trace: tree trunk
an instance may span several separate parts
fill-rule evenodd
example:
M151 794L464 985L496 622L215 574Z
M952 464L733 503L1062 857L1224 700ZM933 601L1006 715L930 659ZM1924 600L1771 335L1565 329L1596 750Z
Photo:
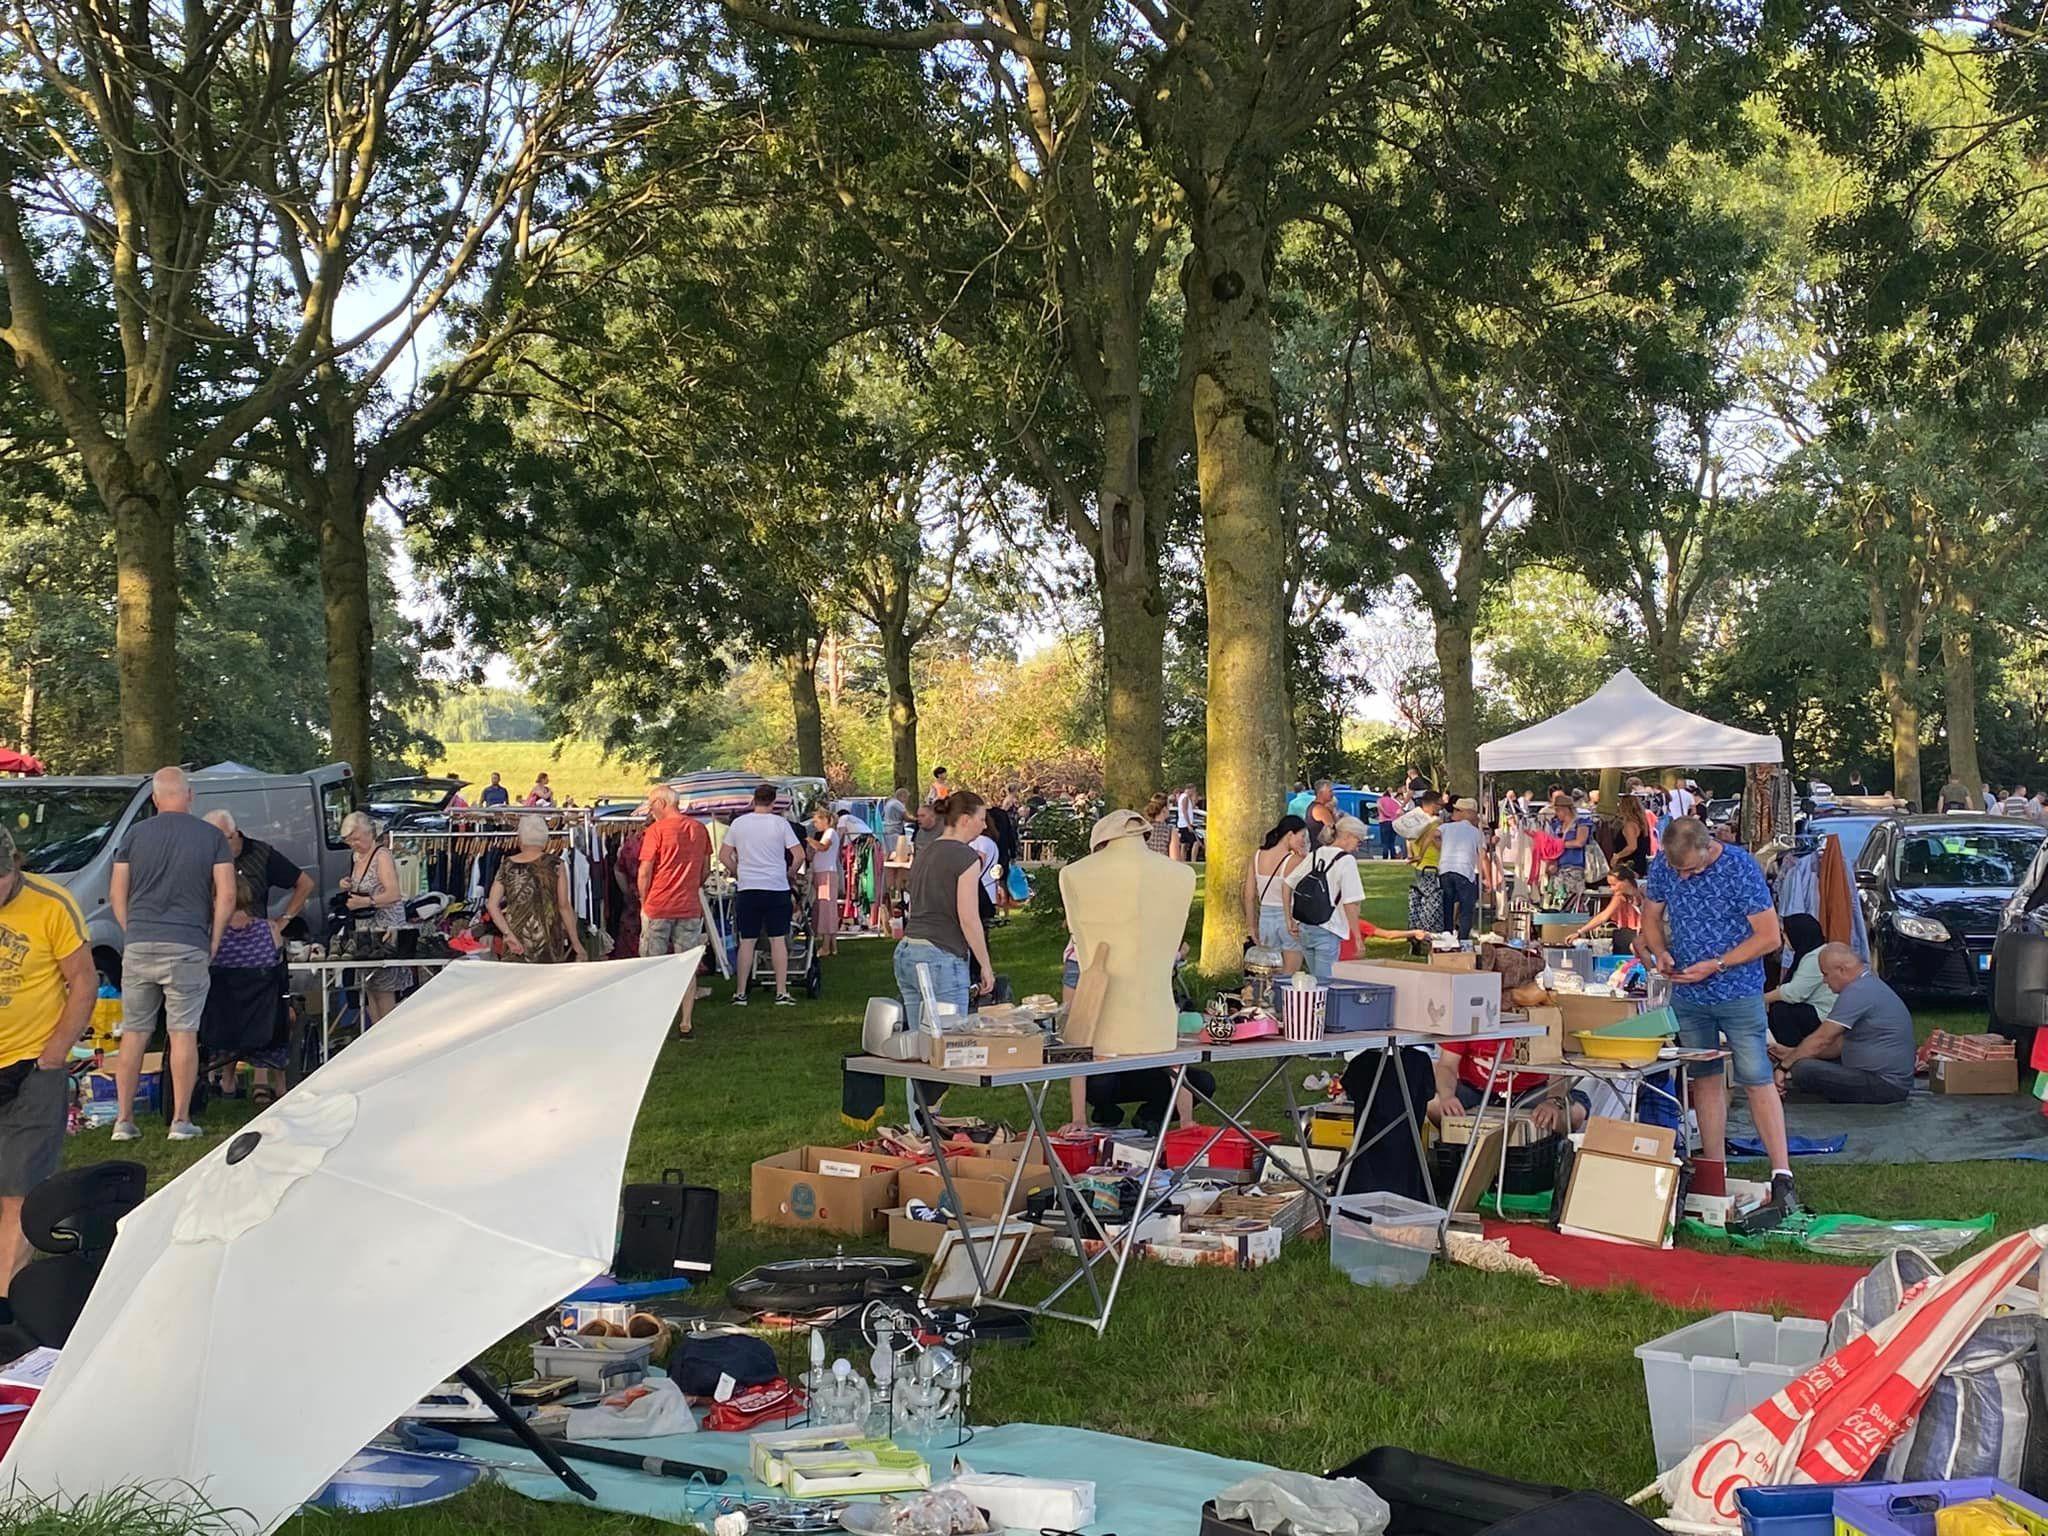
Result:
M1894 634L1886 587L1876 572L1866 572L1870 630L1891 730L1894 777L1893 794L1915 809L1924 809L1920 769L1920 708L1917 692L1920 646L1925 616L1919 610L1919 590L1905 594L1907 608L1901 621L1902 633Z
M1287 797L1281 677L1285 666L1285 552L1276 472L1277 416L1272 365L1272 320L1266 285L1268 167L1250 151L1230 171L1210 180L1197 211L1188 291L1191 343L1199 348L1194 398L1196 459L1204 533L1204 572L1209 648L1207 722L1208 868L1200 967L1214 976L1238 969L1246 930L1243 904L1234 899L1253 849Z
M319 507L319 562L324 620L330 749L335 760L348 763L360 784L374 777L371 737L373 636L369 560L366 533L367 509L359 504L353 483L344 490L330 490Z
M900 631L884 628L881 635L888 697L892 756L896 788L907 788L917 797L922 783L919 764L917 737L917 712L911 673L911 647L907 636Z
M1161 784L1163 744L1163 688L1165 605L1155 564L1138 548L1119 559L1112 531L1121 514L1111 511L1105 518L1104 547L1098 569L1102 608L1104 695L1104 788L1106 803L1113 807L1141 807Z
M1944 618L1942 638L1950 777L1967 786L1980 804L1984 786L1978 752L1976 663L1974 622L1967 601L1955 599Z
M117 574L116 647L121 725L121 765L124 772L145 773L180 761L180 718L177 705L176 619L178 603L176 545L182 510L176 493L167 486L153 486L124 462L113 474L114 485L100 490L113 512Z
M34 756L36 751L37 717L39 698L39 687L35 665L24 668L18 718L18 749L24 756Z
M806 645L797 652L785 657L783 663L792 701L798 770L802 776L825 777L825 764L822 714L818 684L818 652Z
M1434 627L1434 638L1444 702L1445 738L1445 762L1443 786L1448 794L1477 796L1479 779L1472 634L1471 623L1459 618L1437 617Z

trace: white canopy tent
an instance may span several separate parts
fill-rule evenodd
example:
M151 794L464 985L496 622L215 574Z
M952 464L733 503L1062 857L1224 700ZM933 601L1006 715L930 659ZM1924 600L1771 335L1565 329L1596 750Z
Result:
M1655 695L1630 671L1624 668L1589 698L1550 719L1480 746L1477 765L1483 775L1530 770L1735 766L1782 763L1783 753L1779 738L1726 726L1677 708Z

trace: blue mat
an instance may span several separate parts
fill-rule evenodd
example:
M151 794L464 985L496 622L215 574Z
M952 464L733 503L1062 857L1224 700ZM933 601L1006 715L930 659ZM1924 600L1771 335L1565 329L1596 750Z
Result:
M1192 1532L1199 1526L1201 1505L1219 1491L1262 1469L1256 1464L1085 1430L1030 1423L978 1429L968 1444L952 1454L974 1470L1094 1481L1097 1486L1097 1519L1087 1532L1155 1533ZM746 1476L748 1435L702 1433L607 1443L615 1448L721 1467L730 1474L727 1483L715 1488L585 1463L574 1463L597 1491L599 1508L686 1523L699 1518L708 1528L712 1501L719 1496L744 1500L770 1493ZM585 1503L535 1462L536 1474L502 1473L506 1485L540 1500ZM464 1449L489 1459L531 1461L524 1450L470 1440Z
M1905 1103L1894 1105L1835 1105L1795 1096L1784 1107L1794 1143L1844 1140L1834 1156L1843 1164L1901 1164L2009 1160L2048 1160L2048 1121L2031 1095L1939 1095L1918 1083ZM1731 1144L1758 1144L1743 1095L1737 1094L1730 1110L1728 1133Z
M691 1288L691 1280L680 1276L638 1282L620 1281L609 1275L600 1275L563 1300L567 1303L622 1303L686 1291Z
M1848 1136L1843 1134L1830 1137L1788 1136L1788 1151L1791 1156L1815 1156L1842 1153L1848 1142ZM1730 1136L1727 1140L1727 1152L1731 1157L1761 1157L1765 1155L1763 1143L1755 1136Z

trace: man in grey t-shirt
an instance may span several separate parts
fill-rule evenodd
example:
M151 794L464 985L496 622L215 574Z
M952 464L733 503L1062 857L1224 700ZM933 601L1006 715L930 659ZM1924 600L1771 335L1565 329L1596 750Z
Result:
M1917 1045L1910 1011L1889 985L1873 974L1849 946L1837 943L1823 946L1817 955L1822 977L1837 998L1827 1017L1795 1048L1772 1042L1771 1053L1778 1063L1781 1088L1839 1103L1902 1103L1911 1093Z
M132 1110L143 1058L161 1015L168 1034L173 1114L168 1137L174 1140L198 1139L202 1133L189 1117L198 1070L198 1033L210 983L210 963L236 907L233 851L220 829L191 814L192 788L183 770L166 766L152 777L152 797L157 813L133 824L117 849L108 898L116 920L123 928L121 1046L116 1065L118 1108L113 1141L139 1140Z

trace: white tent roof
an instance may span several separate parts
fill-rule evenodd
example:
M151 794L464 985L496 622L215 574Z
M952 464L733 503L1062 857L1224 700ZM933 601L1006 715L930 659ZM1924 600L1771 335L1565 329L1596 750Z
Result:
M1717 723L1674 707L1651 692L1630 670L1621 670L1587 700L1547 720L1479 747L1479 771L1488 774L1515 770L1730 766L1782 763L1782 746L1777 736L1751 733Z

